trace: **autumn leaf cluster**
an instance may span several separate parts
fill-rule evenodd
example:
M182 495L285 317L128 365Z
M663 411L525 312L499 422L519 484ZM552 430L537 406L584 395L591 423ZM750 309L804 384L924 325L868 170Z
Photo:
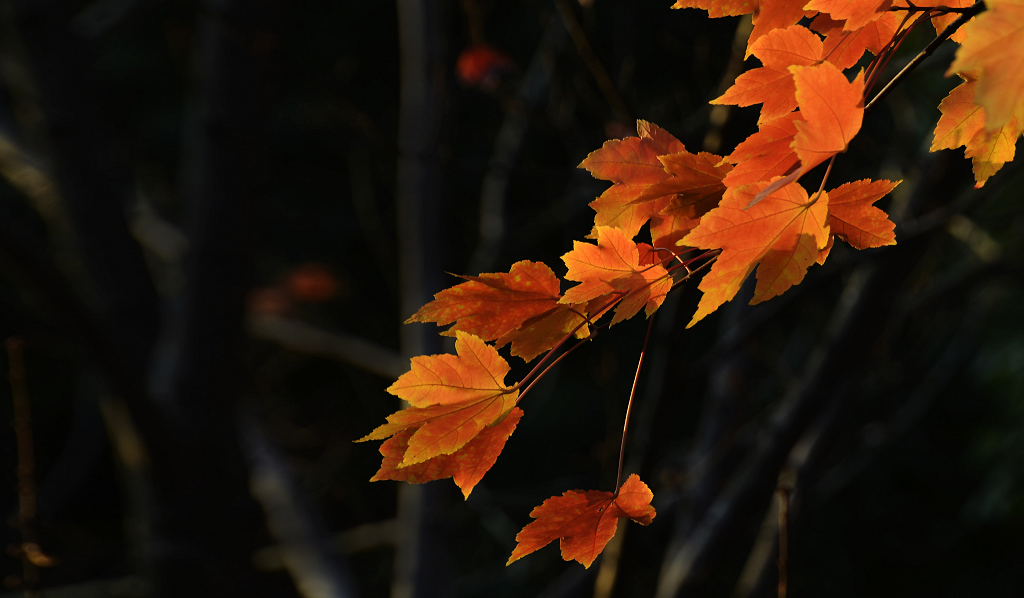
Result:
M523 417L522 397L570 345L642 313L650 318L674 288L698 276L701 298L690 327L733 299L751 273L757 278L751 303L765 302L801 282L812 264L824 264L837 238L858 250L895 244L894 225L875 203L895 189L899 181L865 179L836 183L830 180L831 164L853 144L868 111L902 75L883 85L881 74L911 30L926 23L935 28L936 41L961 44L947 74L964 80L939 106L932 150L964 147L979 187L1012 158L1024 118L1024 0L990 0L986 3L886 0L678 0L672 8L700 8L711 17L753 15L746 55L760 62L742 74L713 104L761 107L756 130L726 155L689 151L679 140L653 123L638 121L638 136L607 141L579 165L611 185L590 204L596 214L587 241L577 241L563 257L563 278L542 262L519 261L506 272L462 276L463 282L440 292L408 320L449 326L442 334L455 337L456 354L414 357L410 369L387 390L409 404L361 440L382 440L383 463L373 480L401 480L417 483L451 477L467 498L495 462ZM520 532L510 562L559 539L564 558L590 565L613 535L619 517L647 525L655 516L650 489L633 474L615 492L571 490L545 501L530 514L535 519ZM516 383L505 382L511 367L499 349L536 366Z

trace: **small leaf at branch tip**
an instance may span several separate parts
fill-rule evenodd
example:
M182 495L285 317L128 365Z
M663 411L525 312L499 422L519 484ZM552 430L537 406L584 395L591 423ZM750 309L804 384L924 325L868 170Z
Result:
M654 507L650 505L653 495L648 486L642 482L636 474L632 474L617 492L570 490L559 496L549 498L531 511L530 516L535 519L516 535L517 545L506 564L508 565L556 540L560 541L561 553L564 560L576 560L588 568L615 534L618 518L629 518L642 525L649 525L656 515Z

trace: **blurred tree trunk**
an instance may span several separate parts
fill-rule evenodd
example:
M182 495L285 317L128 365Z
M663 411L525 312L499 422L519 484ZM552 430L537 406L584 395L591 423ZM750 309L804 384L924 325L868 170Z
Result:
M439 148L443 108L445 67L443 62L442 3L437 0L397 0L400 53L400 103L398 143L399 152L396 176L396 205L399 269L399 317L403 320L424 305L440 287L439 274L442 270L439 247L441 241ZM439 595L438 580L442 578L437 562L444 552L437 528L440 524L441 492L438 486L401 484L399 488L398 515L399 527L391 593L392 598L409 598ZM401 330L401 354L406 357L438 352L440 345L424 326L404 326Z

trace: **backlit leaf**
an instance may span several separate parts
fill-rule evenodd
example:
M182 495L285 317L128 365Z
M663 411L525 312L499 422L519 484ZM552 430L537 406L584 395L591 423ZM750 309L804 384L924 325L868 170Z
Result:
M610 302L620 297L611 323L614 324L631 317L645 307L648 317L661 305L672 285L672 278L662 265L641 266L638 247L621 229L599 226L594 228L597 234L597 244L575 241L573 250L561 257L569 269L565 278L582 283L569 289L560 301L566 304L586 303L599 299Z
M1020 122L1015 116L995 130L989 131L986 126L987 111L975 102L976 81L971 73L961 75L966 81L953 90L939 105L941 115L937 123L932 144L930 150L953 149L961 146L965 147L965 157L972 159L977 188L983 186L986 180L1014 157L1016 143L1021 133Z
M974 101L985 109L987 130L992 132L1006 124L1013 118L1024 124L1024 0L986 0L987 10L963 27L964 39L947 74L958 73L974 73L977 78Z
M412 406L387 416L387 422L356 442L386 438L407 430L412 431L401 464L406 466L422 462L440 455L450 455L466 445L486 427L497 421L515 406L519 390L510 390L503 382L509 366L496 350L475 336L459 331L456 335L456 356L446 354L414 357L411 370L402 376L389 388L389 392L409 402Z
M797 107L796 90L792 75L788 69L792 65L813 65L821 60L823 46L820 38L805 27L794 25L784 29L775 29L751 44L751 53L765 65L741 74L730 88L720 97L710 102L714 104L730 104L744 106L763 103L759 123L769 121L790 113Z
M844 21L844 29L848 31L855 31L884 16L892 4L892 0L812 0L804 7L808 10L815 10L829 15L833 20Z
M839 237L857 249L863 249L895 244L894 224L883 211L872 205L893 190L900 183L886 180L873 181L866 179L845 184L828 192L829 228L832 234Z
M384 458L380 469L369 481L396 480L419 483L451 477L467 499L475 486L493 465L503 449L507 440L515 429L524 412L518 408L514 408L499 422L486 428L461 448L449 455L440 455L413 465L403 466L402 461L408 449L409 440L413 434L413 430L403 430L381 444L380 451Z
M509 273L486 273L479 276L462 276L468 281L437 293L433 301L429 302L409 318L407 322L433 322L439 325L456 323L443 334L451 336L457 331L464 331L486 340L494 340L517 329L527 320L550 311L556 307L560 294L560 281L546 264L521 260L512 266Z
M864 78L862 71L853 82L849 82L840 70L833 64L827 62L814 66L790 66L797 89L796 94L802 120L794 123L798 131L791 146L801 161L801 172L805 173L834 155L845 151L853 138L859 132L863 117Z
M819 250L825 247L829 240L827 194L816 194L810 199L802 186L797 183L787 185L770 193L761 201L748 208L752 198L769 185L766 181L737 188L732 195L725 197L719 207L711 211L701 219L701 224L681 241L686 245L708 249L722 249L721 253L698 287L704 293L688 328L734 297L745 279L757 266L757 283L751 304L758 303L780 294L803 279L807 269L817 258Z
M560 540L561 555L564 560L576 560L588 568L615 534L618 519L627 517L642 525L649 525L656 515L654 508L650 505L653 495L649 488L634 473L624 482L617 495L611 492L571 490L546 500L529 514L535 520L522 529L516 537L518 543L506 564L510 564L556 540Z
M685 151L685 147L670 134L650 123L638 120L638 132L640 136L606 141L601 149L592 152L580 165L596 178L613 182L612 186L590 204L595 211L595 225L620 227L630 237L635 236L641 227L668 202L668 197L657 196L640 199L642 193L649 186L671 176L664 169L659 156Z

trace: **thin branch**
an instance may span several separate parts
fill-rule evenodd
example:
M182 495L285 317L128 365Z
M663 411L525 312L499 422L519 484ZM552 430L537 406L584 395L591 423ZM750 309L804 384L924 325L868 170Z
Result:
M959 18L954 21L948 26L895 76L889 82L865 107L865 113L879 102L901 81L915 68L929 56L947 39L974 16L984 11L986 7L982 0L965 9Z
M612 110L616 120L626 123L632 120L631 112L612 81L608 73L594 51L568 0L555 0L555 4L562 20L581 58L584 62Z
M328 332L301 321L270 316L250 317L247 323L247 329L250 336L274 341L289 349L305 353L330 357L391 380L396 379L409 369L408 361L397 352L358 337L339 332Z
M617 475L615 486L615 496L617 496L620 488L623 469L627 434L641 369L644 361L651 334L654 319L652 317L648 319L648 325L630 394L623 426L623 430L621 439Z

